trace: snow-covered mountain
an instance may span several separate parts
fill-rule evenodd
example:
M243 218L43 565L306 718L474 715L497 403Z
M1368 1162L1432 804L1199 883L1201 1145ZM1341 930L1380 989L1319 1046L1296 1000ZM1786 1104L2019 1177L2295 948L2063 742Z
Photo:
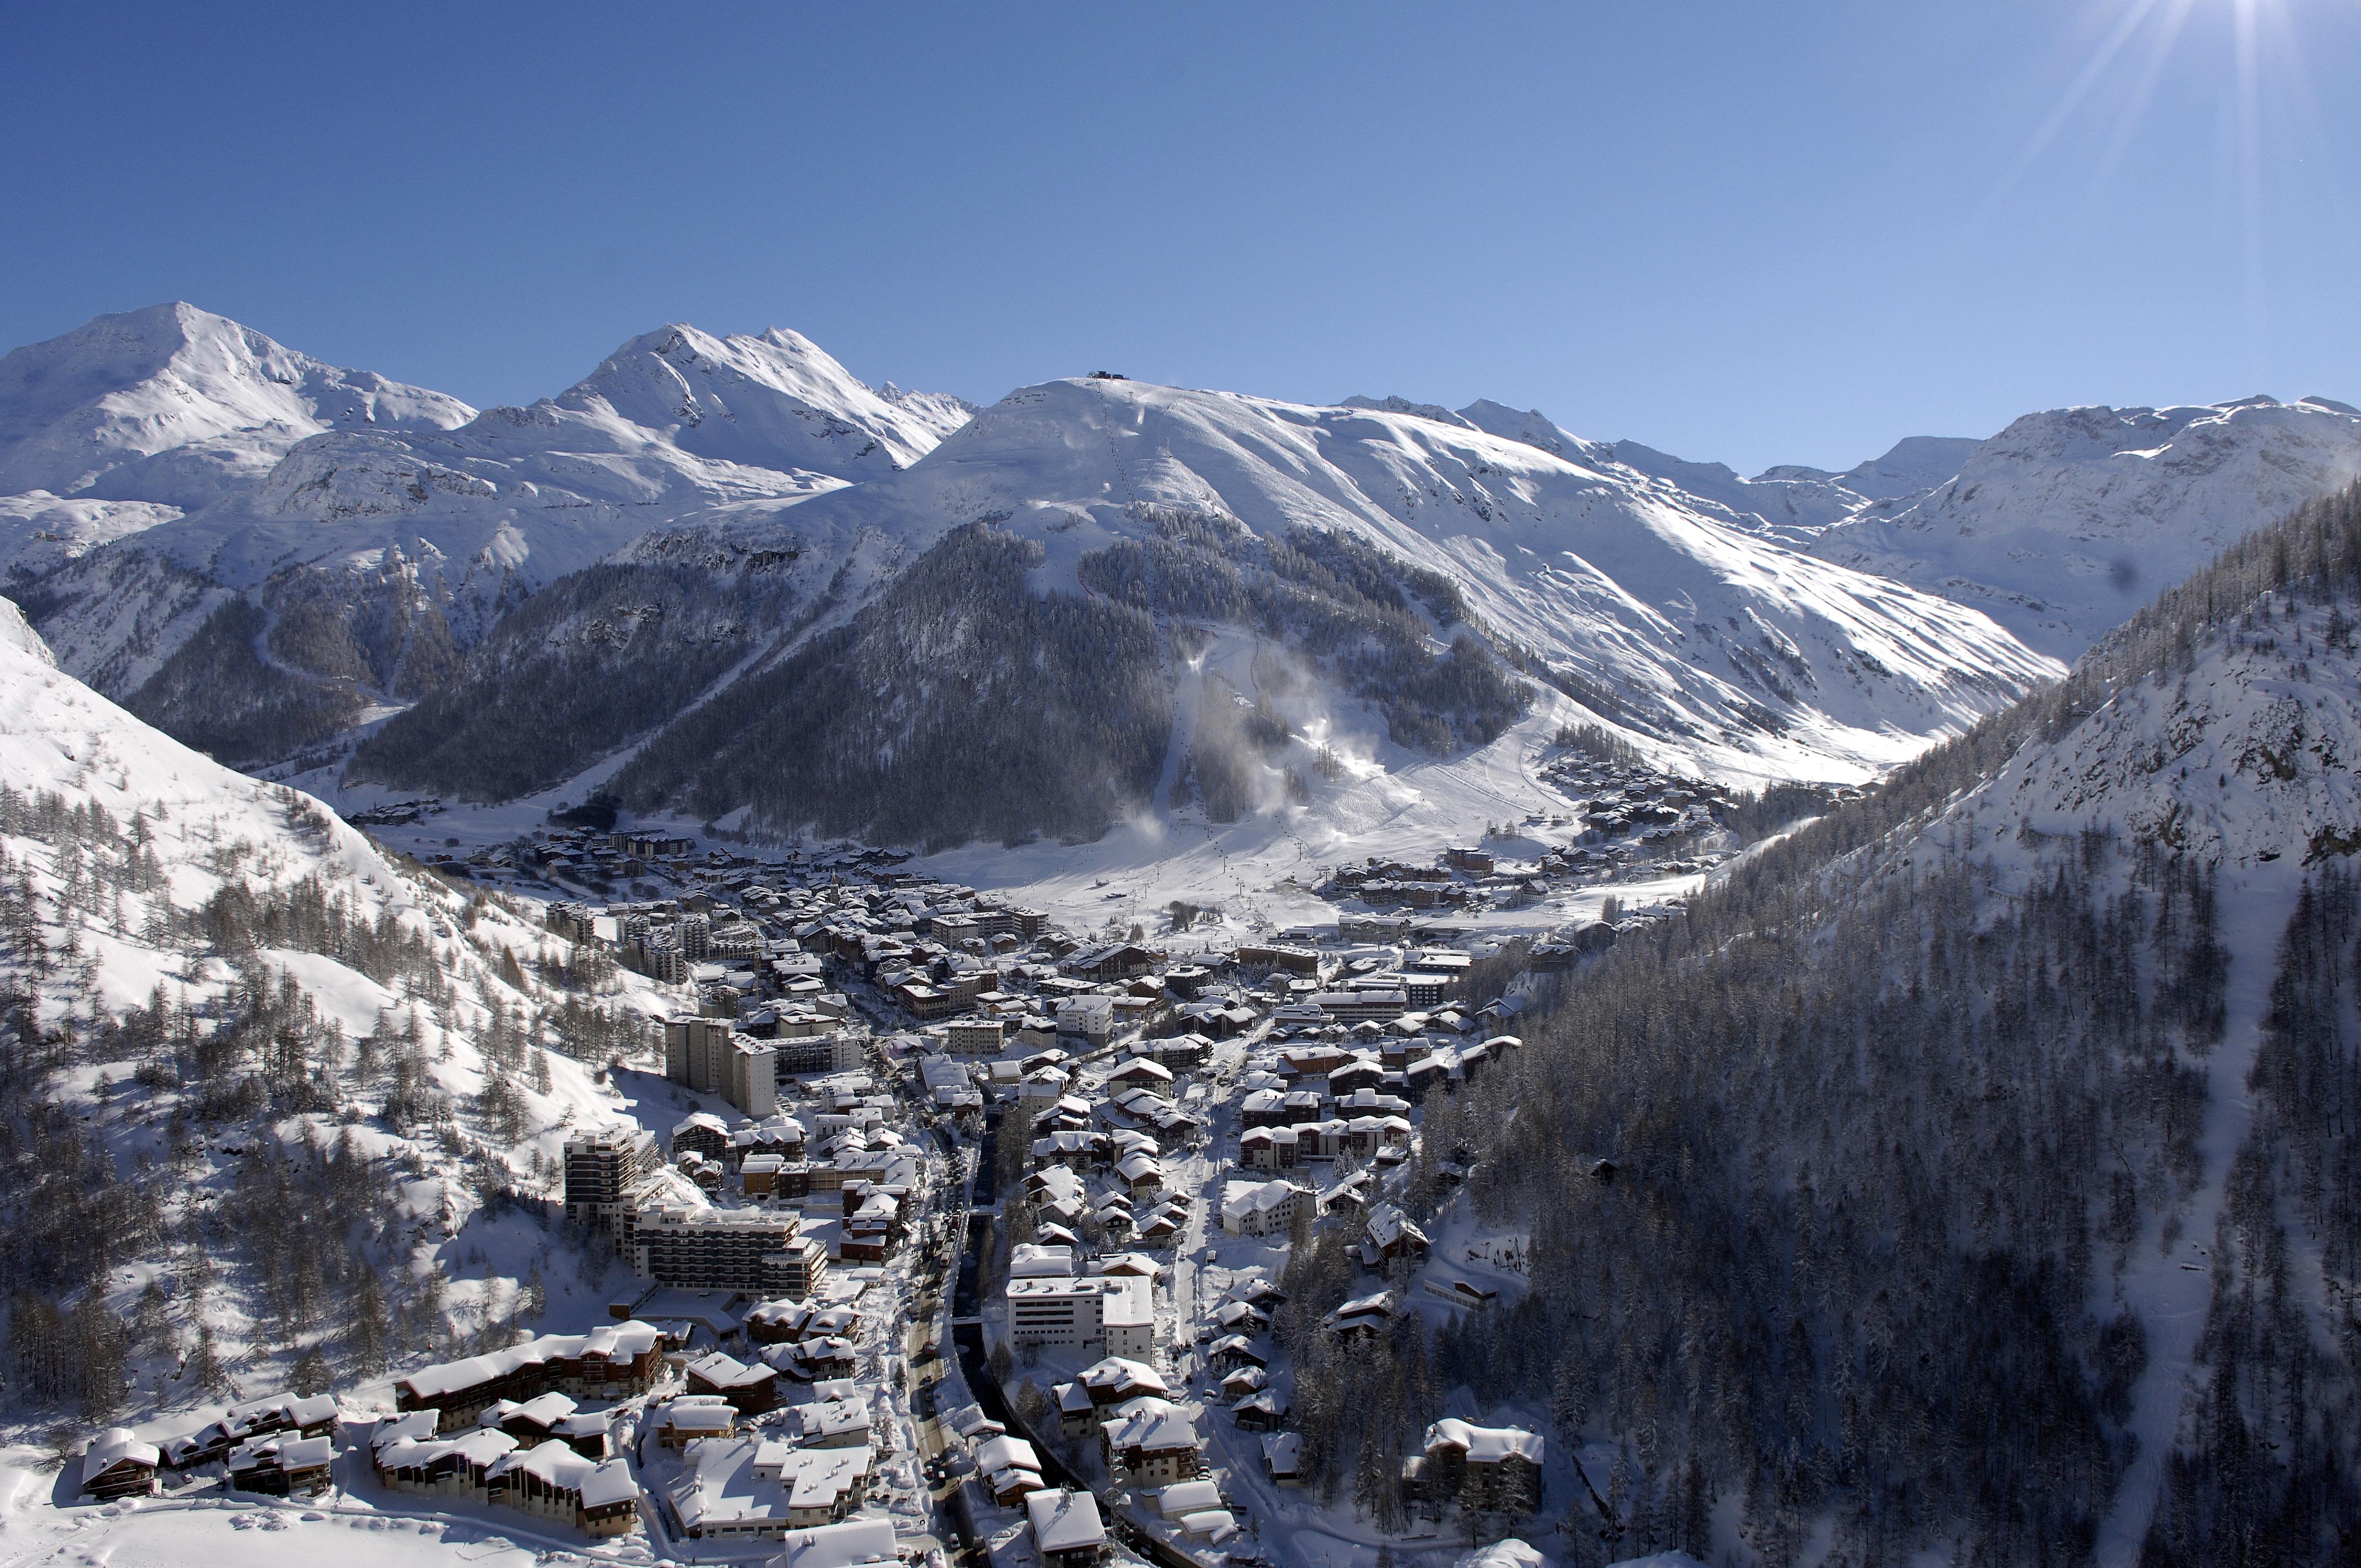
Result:
M299 441L331 430L360 428L409 432L446 431L472 418L475 411L444 394L324 364L227 319L180 302L103 317L60 337L16 349L0 360L0 494L45 490L60 496L147 501L192 509L209 503L258 478Z
M599 1314L601 1257L583 1257L508 1201L539 1198L570 1127L616 1119L624 1098L590 1063L638 1047L660 999L628 974L578 992L550 984L538 959L576 960L576 948L500 901L476 898L390 859L313 797L231 771L151 728L63 672L10 600L0 599L0 1013L27 1046L10 1054L12 1113L26 1141L0 1210L12 1249L12 1401L144 1411L281 1390L307 1354L366 1376L479 1331L489 1344L551 1312L561 1324ZM85 1303L81 1321L48 1324L25 1293ZM94 1213L139 1216L92 1230ZM68 1128L73 1160L50 1159Z
M816 510L780 519L790 532L840 520L887 532L920 550L952 524L992 514L1049 552L1037 582L1069 587L1085 554L1155 535L1164 513L1202 515L1273 540L1298 527L1340 532L1454 585L1483 627L1613 697L1634 729L1709 748L1775 754L1780 733L1812 729L1814 752L1838 763L1862 763L1911 749L1906 740L1960 725L2053 672L1977 617L1861 576L1821 573L1803 556L1730 531L1614 471L1527 444L1386 408L1324 409L1126 381L1067 380L1019 390L985 412L906 476L832 497Z
M1453 414L1438 409L1417 409L1393 399L1401 411L1418 411L1467 424L1598 468L1618 468L1677 494L1704 513L1743 529L1763 532L1800 549L1833 524L1914 501L1955 473L1977 443L1971 439L1926 436L1905 438L1883 455L1840 473L1801 466L1778 466L1749 479L1722 463L1685 460L1634 441L1590 442L1563 430L1538 410L1520 411L1489 400L1479 400Z
M2080 407L2028 413L1989 440L1916 436L1844 472L1777 465L1750 478L1719 463L1684 460L1635 442L1588 443L1556 427L1543 414L1479 402L1456 412L1390 401L1404 411L1477 426L1590 465L1643 476L1707 516L1765 534L1818 557L1898 580L1986 611L2037 652L2069 662L2168 586L2195 571L2233 542L2361 473L2361 413L2336 400L2314 397L2286 404L2268 398L2165 409Z
M1916 436L1901 439L1884 454L1839 473L1800 466L1775 466L1758 477L1756 482L1813 480L1834 483L1871 501L1889 501L1925 493L1957 473L1980 443L1971 438Z
M335 730L379 696L401 700L434 684L445 651L468 646L520 598L657 527L748 509L774 510L913 461L969 412L959 399L867 387L807 340L784 330L721 339L679 325L634 338L558 398L478 413L452 399L313 362L225 319L179 304L100 321L0 362L0 569L70 670L128 701L178 663L177 692L139 704L149 717L252 762ZM269 641L216 620L241 598L272 627ZM233 712L307 713L258 730ZM213 626L220 647L192 646ZM280 630L300 600L297 629Z
M808 470L851 479L888 472L915 461L974 411L960 400L929 394L884 394L855 379L834 359L799 334L774 327L758 336L715 337L689 325L675 324L628 342L581 382L555 400L560 407L586 412L602 410L643 430L661 432L674 444L698 456L755 467Z
M23 563L46 565L250 489L299 442L338 428L429 433L452 428L473 417L475 410L443 394L318 362L225 317L176 302L95 319L64 336L16 349L0 359L0 572Z
M597 559L657 523L739 503L785 503L912 462L961 418L956 400L874 392L807 339L785 331L720 339L679 324L631 340L566 392L527 407L475 411L440 399L434 421L369 416L396 400L383 396L332 425L289 416L241 435L246 465L182 518L164 520L139 542L148 550L242 589L295 564L335 567L392 548L424 563L461 597L515 580L529 587ZM25 388L102 388L123 372L120 358L90 350L90 330L19 353L52 368L18 378ZM160 317L207 324L205 364L228 356L223 343L259 345L257 373L267 387L296 356L219 318L171 306ZM270 400L258 395L234 405L225 393L197 427L209 433L235 410L258 418ZM42 401L28 393L14 407L0 386L0 429L33 421ZM170 423L136 428L174 462L188 456ZM136 470L105 486L112 499L143 500ZM46 477L28 453L21 469ZM151 401L158 394L144 381L133 389ZM91 406L128 398L110 391Z
M2013 755L1911 834L1903 856L1920 875L1974 844L2002 895L2030 897L2055 873L2059 846L2076 844L2136 912L2161 861L2202 868L2219 999L2195 1049L2169 1056L2201 1100L2173 1182L2147 1181L2137 1235L2097 1282L2089 1310L2136 1319L2145 1361L2127 1390L2125 1422L2139 1442L2097 1543L2099 1563L2129 1565L2165 1538L2199 1562L2266 1505L2246 1491L2223 1436L2275 1449L2345 1442L2334 1466L2353 1463L2337 1415L2361 1406L2361 1370L2333 1305L2353 1291L2353 1209L2318 1200L2323 1149L2351 1107L2353 858L2361 846L2361 648L2353 631L2361 592L2361 491L2347 489L2247 540L2099 642L2066 685L2037 699ZM2268 1343L2242 1368L2239 1308L2268 1278L2279 1335L2340 1349L2305 1362L2306 1398L2282 1412L2262 1392L2279 1378ZM2273 404L2262 418L2301 422L2302 411ZM2174 1001L2160 984L2153 1005L2164 1016ZM2123 857L2087 852L2102 838ZM2301 1541L2318 1519L2287 1527Z
M2331 400L2309 398L2291 403L2254 397L2224 404L2151 409L2070 408L2026 415L1980 446L1933 491L1905 507L1864 511L1829 526L1809 547L1824 559L1891 576L1984 609L2033 647L2070 661L2154 597L2262 524L2361 474L2361 412Z
M364 777L478 798L497 791L478 762L586 689L637 693L679 616L631 618L627 656L617 633L632 604L664 602L684 563L742 584L741 563L761 561L776 592L733 645L681 649L670 711L703 703L679 730L647 739L668 715L619 700L570 724L533 783L551 786L634 736L609 721L631 714L642 751L618 783L640 806L919 837L1036 830L1092 835L1131 810L1171 812L1352 792L1308 783L1319 750L1344 747L1382 775L1456 755L1481 773L1554 723L1595 717L1697 765L1734 775L1865 778L2059 673L1983 618L1940 598L1828 565L1707 516L1643 476L1485 432L1446 411L1370 403L1323 408L1093 377L1025 388L983 411L910 468L781 510L648 534L609 566L599 598L528 643L489 645L469 681L397 720L358 759ZM1009 816L956 826L920 808L951 777L975 800L999 798L995 740L1025 751L1027 735L1059 736L1057 777L1015 794ZM1002 701L1016 704L1016 733L984 724L956 775L913 738L966 734ZM1222 716L1235 704L1264 715L1258 753L1239 762ZM791 744L807 763L787 781L757 762ZM824 801L778 792L831 775L840 786ZM998 641L1040 616L1025 648ZM856 668L861 691L835 689Z

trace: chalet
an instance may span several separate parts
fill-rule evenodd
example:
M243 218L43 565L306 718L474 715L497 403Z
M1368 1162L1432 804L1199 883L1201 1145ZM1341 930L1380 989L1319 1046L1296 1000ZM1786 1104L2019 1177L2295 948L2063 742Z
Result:
M1086 1172L1108 1163L1113 1149L1109 1139L1104 1134L1080 1129L1054 1131L1034 1140L1031 1149L1033 1164L1037 1169L1056 1164L1078 1172Z
M486 1498L538 1518L568 1523L596 1539L627 1535L635 1524L641 1492L626 1463L620 1458L594 1462L561 1443L549 1442L532 1449L514 1451L496 1463L486 1475Z
M975 1473L983 1477L996 1502L1005 1507L1016 1507L1028 1493L1045 1488L1040 1477L1042 1466L1037 1452L1029 1442L1000 1433L978 1444L974 1452Z
M1140 1277L1152 1281L1161 1277L1167 1267L1152 1258L1139 1253L1121 1253L1102 1256L1094 1266L1093 1272L1102 1275Z
M314 1496L330 1488L335 1440L328 1435L306 1438L280 1434L249 1441L233 1451L225 1462L227 1484L232 1489L263 1495L286 1497Z
M978 1405L971 1404L952 1409L942 1416L942 1423L958 1435L971 1442L979 1442L1004 1433L1005 1429L1002 1424L984 1415Z
M572 1398L553 1390L523 1403L503 1400L488 1407L478 1415L479 1425L502 1431L529 1449L555 1438L594 1462L607 1458L608 1418L604 1413L580 1411Z
M855 1397L823 1398L794 1408L799 1423L798 1433L806 1448L830 1449L868 1448L871 1444L871 1418L866 1402Z
M473 1424L483 1409L501 1399L528 1399L553 1389L578 1398L623 1398L649 1391L659 1371L669 1336L652 1324L631 1321L575 1335L544 1335L524 1343L460 1361L427 1367L395 1381L397 1410L437 1409L445 1431L458 1431Z
M333 1396L321 1395L290 1399L263 1399L232 1406L221 1419L192 1432L168 1439L159 1445L160 1462L170 1468L183 1469L225 1458L231 1450L250 1439L289 1432L307 1438L333 1433L338 1408Z
M1242 970L1264 970L1316 978L1320 970L1320 956L1315 949L1290 945L1241 944L1235 951L1234 961Z
M1203 1068L1212 1054L1213 1040L1203 1033L1191 1032L1156 1040L1135 1042L1130 1048L1134 1055L1151 1060L1176 1073Z
M1047 1489L1033 1493L1026 1498L1027 1519L1043 1568L1095 1568L1108 1554L1109 1538L1093 1494L1079 1490ZM798 1568L791 1562L785 1568Z
M752 1533L784 1536L782 1528L810 1528L845 1519L864 1499L873 1457L867 1445L833 1448L795 1448L777 1439L760 1442L752 1471L755 1478L776 1485L785 1492L784 1514L774 1507L763 1509L762 1518L748 1521L749 1510L741 1509L740 1520L753 1523ZM728 1505L717 1497L705 1499L711 1526L708 1533L751 1533L744 1528L726 1529L719 1514Z
M755 1343L773 1343L855 1333L861 1324L861 1315L851 1306L821 1307L807 1300L779 1299L762 1302L746 1313L744 1321L747 1337Z
M1113 1172L1126 1186L1134 1202L1153 1198L1163 1190L1165 1174L1161 1165L1155 1157L1135 1151L1116 1163Z
M1085 1438L1097 1431L1098 1408L1093 1403L1089 1392L1077 1380L1053 1385L1050 1397L1058 1410L1061 1435L1071 1439Z
M1437 1513L1444 1504L1455 1501L1468 1513L1487 1512L1520 1516L1534 1512L1540 1505L1544 1439L1522 1429L1483 1427L1448 1417L1427 1428L1423 1440L1424 1453L1404 1463L1404 1493L1408 1499Z
M516 1440L496 1430L480 1428L455 1437L442 1438L417 1434L398 1422L381 1424L372 1438L372 1462L378 1481L391 1490L486 1500L490 1468L519 1448Z
M1167 1520L1178 1520L1188 1515L1210 1509L1218 1509L1224 1506L1217 1486L1211 1480L1193 1480L1166 1486L1158 1495L1156 1505L1159 1517Z
M1415 1264L1425 1259L1430 1245L1428 1237L1396 1203L1379 1201L1368 1213L1362 1247L1363 1261L1374 1269L1403 1257Z
M689 1395L711 1395L723 1398L742 1416L752 1417L766 1413L777 1407L776 1373L771 1366L758 1363L751 1366L718 1351L689 1363L686 1368L686 1387Z
M1281 1486L1301 1486L1303 1482L1301 1433L1293 1431L1271 1431L1262 1437L1262 1449L1267 1475L1276 1484Z
M683 1449L694 1441L731 1438L737 1432L738 1412L727 1400L714 1396L681 1396L667 1402L655 1422L659 1443L667 1448Z
M1290 1405L1285 1397L1274 1388L1265 1387L1238 1400L1232 1408L1233 1420L1240 1430L1266 1432L1276 1431L1283 1425L1290 1412Z
M1105 1082L1111 1091L1144 1090L1159 1096L1170 1097L1173 1090L1174 1074L1171 1069L1146 1057L1137 1057L1110 1075Z
M1143 1362L1111 1355L1088 1368L1075 1380L1091 1401L1093 1410L1101 1413L1141 1397L1169 1398L1172 1391L1159 1373Z
M1387 1331L1392 1320L1400 1315L1400 1303L1394 1292L1388 1290L1345 1302L1328 1315L1323 1323L1333 1334L1344 1339L1372 1337Z
M1224 1374L1246 1366L1267 1369L1268 1363L1268 1349L1245 1334L1233 1333L1222 1336L1211 1344L1207 1352L1208 1365L1216 1373Z
M1156 967L1159 955L1148 949L1129 942L1082 948L1060 960L1060 968L1070 976L1096 984L1126 980L1148 973Z
M1134 1486L1165 1485L1195 1478L1202 1467L1198 1437L1189 1416L1167 1399L1146 1395L1115 1407L1102 1419L1101 1434L1103 1454L1110 1471L1119 1473Z
M733 1153L731 1132L720 1117L710 1113L694 1113L675 1125L670 1135L671 1153L676 1161L684 1153L693 1153L719 1163L723 1162Z
M1277 1171L1294 1168L1299 1163L1296 1130L1288 1126L1262 1126L1249 1129L1241 1135L1239 1142L1239 1164L1248 1169Z
M157 1444L137 1438L128 1429L116 1427L105 1430L89 1444L82 1456L80 1477L82 1494L104 1502L129 1496L145 1496L154 1491L160 1453Z
M762 1353L763 1361L784 1376L799 1382L815 1383L849 1376L857 1369L859 1359L857 1346L851 1338L829 1335L767 1346Z

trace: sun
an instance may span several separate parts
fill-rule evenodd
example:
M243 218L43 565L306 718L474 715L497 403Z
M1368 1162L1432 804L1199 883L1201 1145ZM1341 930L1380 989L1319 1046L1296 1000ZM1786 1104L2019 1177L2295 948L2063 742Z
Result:
M2060 159L2075 162L2093 192L2108 184L2124 157L2153 132L2159 99L2186 115L2192 103L2215 105L2231 178L2252 334L2261 333L2267 277L2264 214L2267 123L2279 139L2296 138L2315 148L2325 134L2307 71L2297 12L2330 8L2286 0L2095 0L2081 8L2075 40L2063 59L2052 56L2050 69L2065 74L2064 83L1967 222L1972 229L1993 219L2035 168ZM2067 154L2058 144L2071 126L2075 151Z

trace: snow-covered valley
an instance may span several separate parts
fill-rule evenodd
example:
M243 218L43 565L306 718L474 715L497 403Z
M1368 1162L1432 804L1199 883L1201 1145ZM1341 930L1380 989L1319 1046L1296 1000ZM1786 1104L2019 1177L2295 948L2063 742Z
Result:
M1049 1568L1085 1515L1119 1559L1324 1568L1969 1561L2209 1562L2256 1517L2291 1563L2356 1527L2353 1145L2361 738L2361 416L2330 400L2032 413L1989 441L1916 436L1850 469L1731 469L1569 433L1538 412L1355 397L1323 406L1092 376L1021 388L988 407L862 382L799 334L644 334L553 400L492 411L310 359L222 318L176 305L101 321L1 362L0 627L0 1024L10 1257L0 1561L172 1562L174 1552L426 1553ZM1060 1341L1023 1303L1088 1296L1102 1317Z

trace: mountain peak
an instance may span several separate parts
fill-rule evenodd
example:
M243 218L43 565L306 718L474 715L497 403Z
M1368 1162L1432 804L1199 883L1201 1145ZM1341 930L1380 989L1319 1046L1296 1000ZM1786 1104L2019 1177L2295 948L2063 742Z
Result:
M101 317L56 338L16 349L0 359L0 494L33 491L201 506L259 475L303 437L343 426L443 431L464 423L475 411L456 399L365 372L342 369L286 348L255 329L179 300Z
M1463 415L1435 404L1413 402L1396 394L1377 400L1361 394L1342 399L1336 406L1368 411L1408 415L1458 428L1469 429L1477 428L1470 420Z
M2034 648L2070 661L2145 604L2161 586L2189 575L2261 523L2361 476L2361 413L2315 399L2294 404L2246 397L2224 402L2153 408L2082 405L2028 412L1972 450L1952 477L1904 507L1861 513L1822 534L1812 550L1828 559L1896 578L1982 608Z
M809 338L775 325L756 335L716 336L690 323L675 323L628 340L581 381L555 400L560 407L579 411L603 409L636 426L661 433L696 456L774 470L796 468L851 479L886 472L913 463L965 419L961 407L915 395L884 399Z

